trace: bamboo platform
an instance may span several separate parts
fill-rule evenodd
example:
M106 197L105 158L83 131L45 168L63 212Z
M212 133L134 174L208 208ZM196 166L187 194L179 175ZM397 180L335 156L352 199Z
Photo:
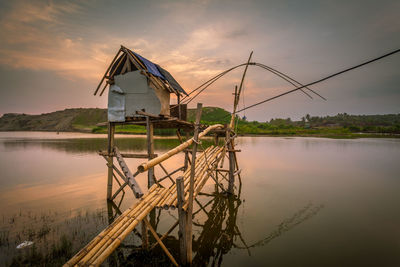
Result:
M134 229L142 220L148 225L146 217L154 208L173 208L177 207L178 200L177 193L177 186L174 184L168 188L164 188L155 183L135 204L125 211L111 224L97 236L63 266L99 266L123 241ZM195 169L193 199L198 195L206 183L209 177L216 178L212 175L217 169L219 163L225 155L225 150L223 146L212 146L205 149L195 160ZM184 204L182 208L187 210L189 201L189 188L191 169L189 166L183 174L184 188ZM153 233L158 242L175 265L178 265L156 234ZM149 227L151 232L155 231Z

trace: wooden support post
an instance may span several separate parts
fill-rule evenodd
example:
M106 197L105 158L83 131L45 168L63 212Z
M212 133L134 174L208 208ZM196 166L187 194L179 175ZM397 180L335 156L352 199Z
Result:
M177 97L178 111L178 117L180 121L182 119L181 110L180 98L180 94L178 94Z
M148 230L146 225L144 221L142 221L141 225L141 229L142 235L141 233L142 241L142 248L147 250L148 248L149 243L148 238ZM143 218L146 219L147 219L147 215Z
M149 160L151 160L154 153L154 137L153 139L154 129L153 125L150 121L150 117L148 115L146 118L146 122L147 140L147 148L148 156ZM148 187L149 188L155 183L154 172L154 167L148 169Z
M107 192L107 199L111 201L112 195L113 173L113 156L108 156L108 173ZM108 125L108 145L107 147L108 155L112 155L113 152L114 142L115 125L111 122L109 122Z
M177 136L180 143L181 143L182 145L183 141L182 137L180 133L180 131L179 127L176 131Z
M197 103L196 117L193 141L193 147L191 163L191 168L189 188L189 195L187 213L186 237L187 239L187 254L188 264L191 265L192 261L192 219L193 207L194 185L195 167L197 148L199 140L198 138L199 134L199 128L202 111L202 103Z
M113 202L109 200L107 200L108 217L108 221L109 225L114 221L114 216L113 207L111 203Z
M228 145L229 165L229 178L228 189L228 193L233 194L234 192L234 180L235 162L235 157L232 143L233 141L234 140L230 140L230 136L231 130L229 127L226 132L226 140L229 140L227 144Z
M214 145L217 146L218 146L219 141L219 137L217 133L215 134L214 135Z
M183 171L186 171L188 167L189 158L188 151L183 152L185 153L184 166Z
M186 265L188 261L187 258L187 246L186 241L187 243L186 230L187 216L186 212L183 208L185 198L184 193L184 184L183 177L180 177L176 179L177 192L178 211L179 221L179 230L178 234L180 243L180 260L182 265Z

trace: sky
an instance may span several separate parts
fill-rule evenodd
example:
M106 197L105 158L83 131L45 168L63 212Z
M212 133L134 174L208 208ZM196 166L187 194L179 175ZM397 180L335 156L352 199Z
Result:
M167 69L188 92L215 75L231 67L247 61L250 52L254 51L252 61L262 63L285 73L305 84L370 59L400 48L400 1L339 0L333 1L291 1L287 0L271 1L226 1L222 0L176 1L10 1L0 0L0 114L9 113L39 114L75 107L92 107L107 108L107 96L93 96L93 92L121 44L127 47ZM311 87L328 100L310 99L299 91L240 113L250 120L264 121L274 118L287 118L298 119L307 114L314 116L333 115L338 113L359 114L377 114L400 113L400 53ZM244 85L244 96L240 103L241 108L291 89L293 86L260 68L250 66ZM223 77L192 102L190 108L200 101L205 106L218 106L232 111L234 86L240 83L243 67Z

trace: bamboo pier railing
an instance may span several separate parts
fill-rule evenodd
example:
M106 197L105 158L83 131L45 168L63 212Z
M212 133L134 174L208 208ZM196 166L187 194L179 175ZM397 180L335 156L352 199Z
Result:
M162 208L177 207L177 189L175 183L169 188L162 188L155 183L134 205L125 211L111 224L105 229L63 266L99 266L121 243L134 229L155 207ZM223 156L223 147L211 146L204 150L204 152L197 157L195 167L194 194L193 198L195 198L204 186L213 171L215 171L219 162ZM187 208L189 193L190 167L183 173L185 204L184 209ZM172 262L176 262L170 254L168 254ZM150 164L148 166L155 166Z

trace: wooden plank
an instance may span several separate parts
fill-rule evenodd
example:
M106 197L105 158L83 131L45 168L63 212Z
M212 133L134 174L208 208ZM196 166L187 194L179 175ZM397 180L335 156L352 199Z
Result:
M128 185L130 186L133 191L136 198L141 198L139 197L143 196L142 190L140 188L131 172L123 158L120 153L117 147L114 147L114 152L116 156L118 162L124 174L128 181Z

